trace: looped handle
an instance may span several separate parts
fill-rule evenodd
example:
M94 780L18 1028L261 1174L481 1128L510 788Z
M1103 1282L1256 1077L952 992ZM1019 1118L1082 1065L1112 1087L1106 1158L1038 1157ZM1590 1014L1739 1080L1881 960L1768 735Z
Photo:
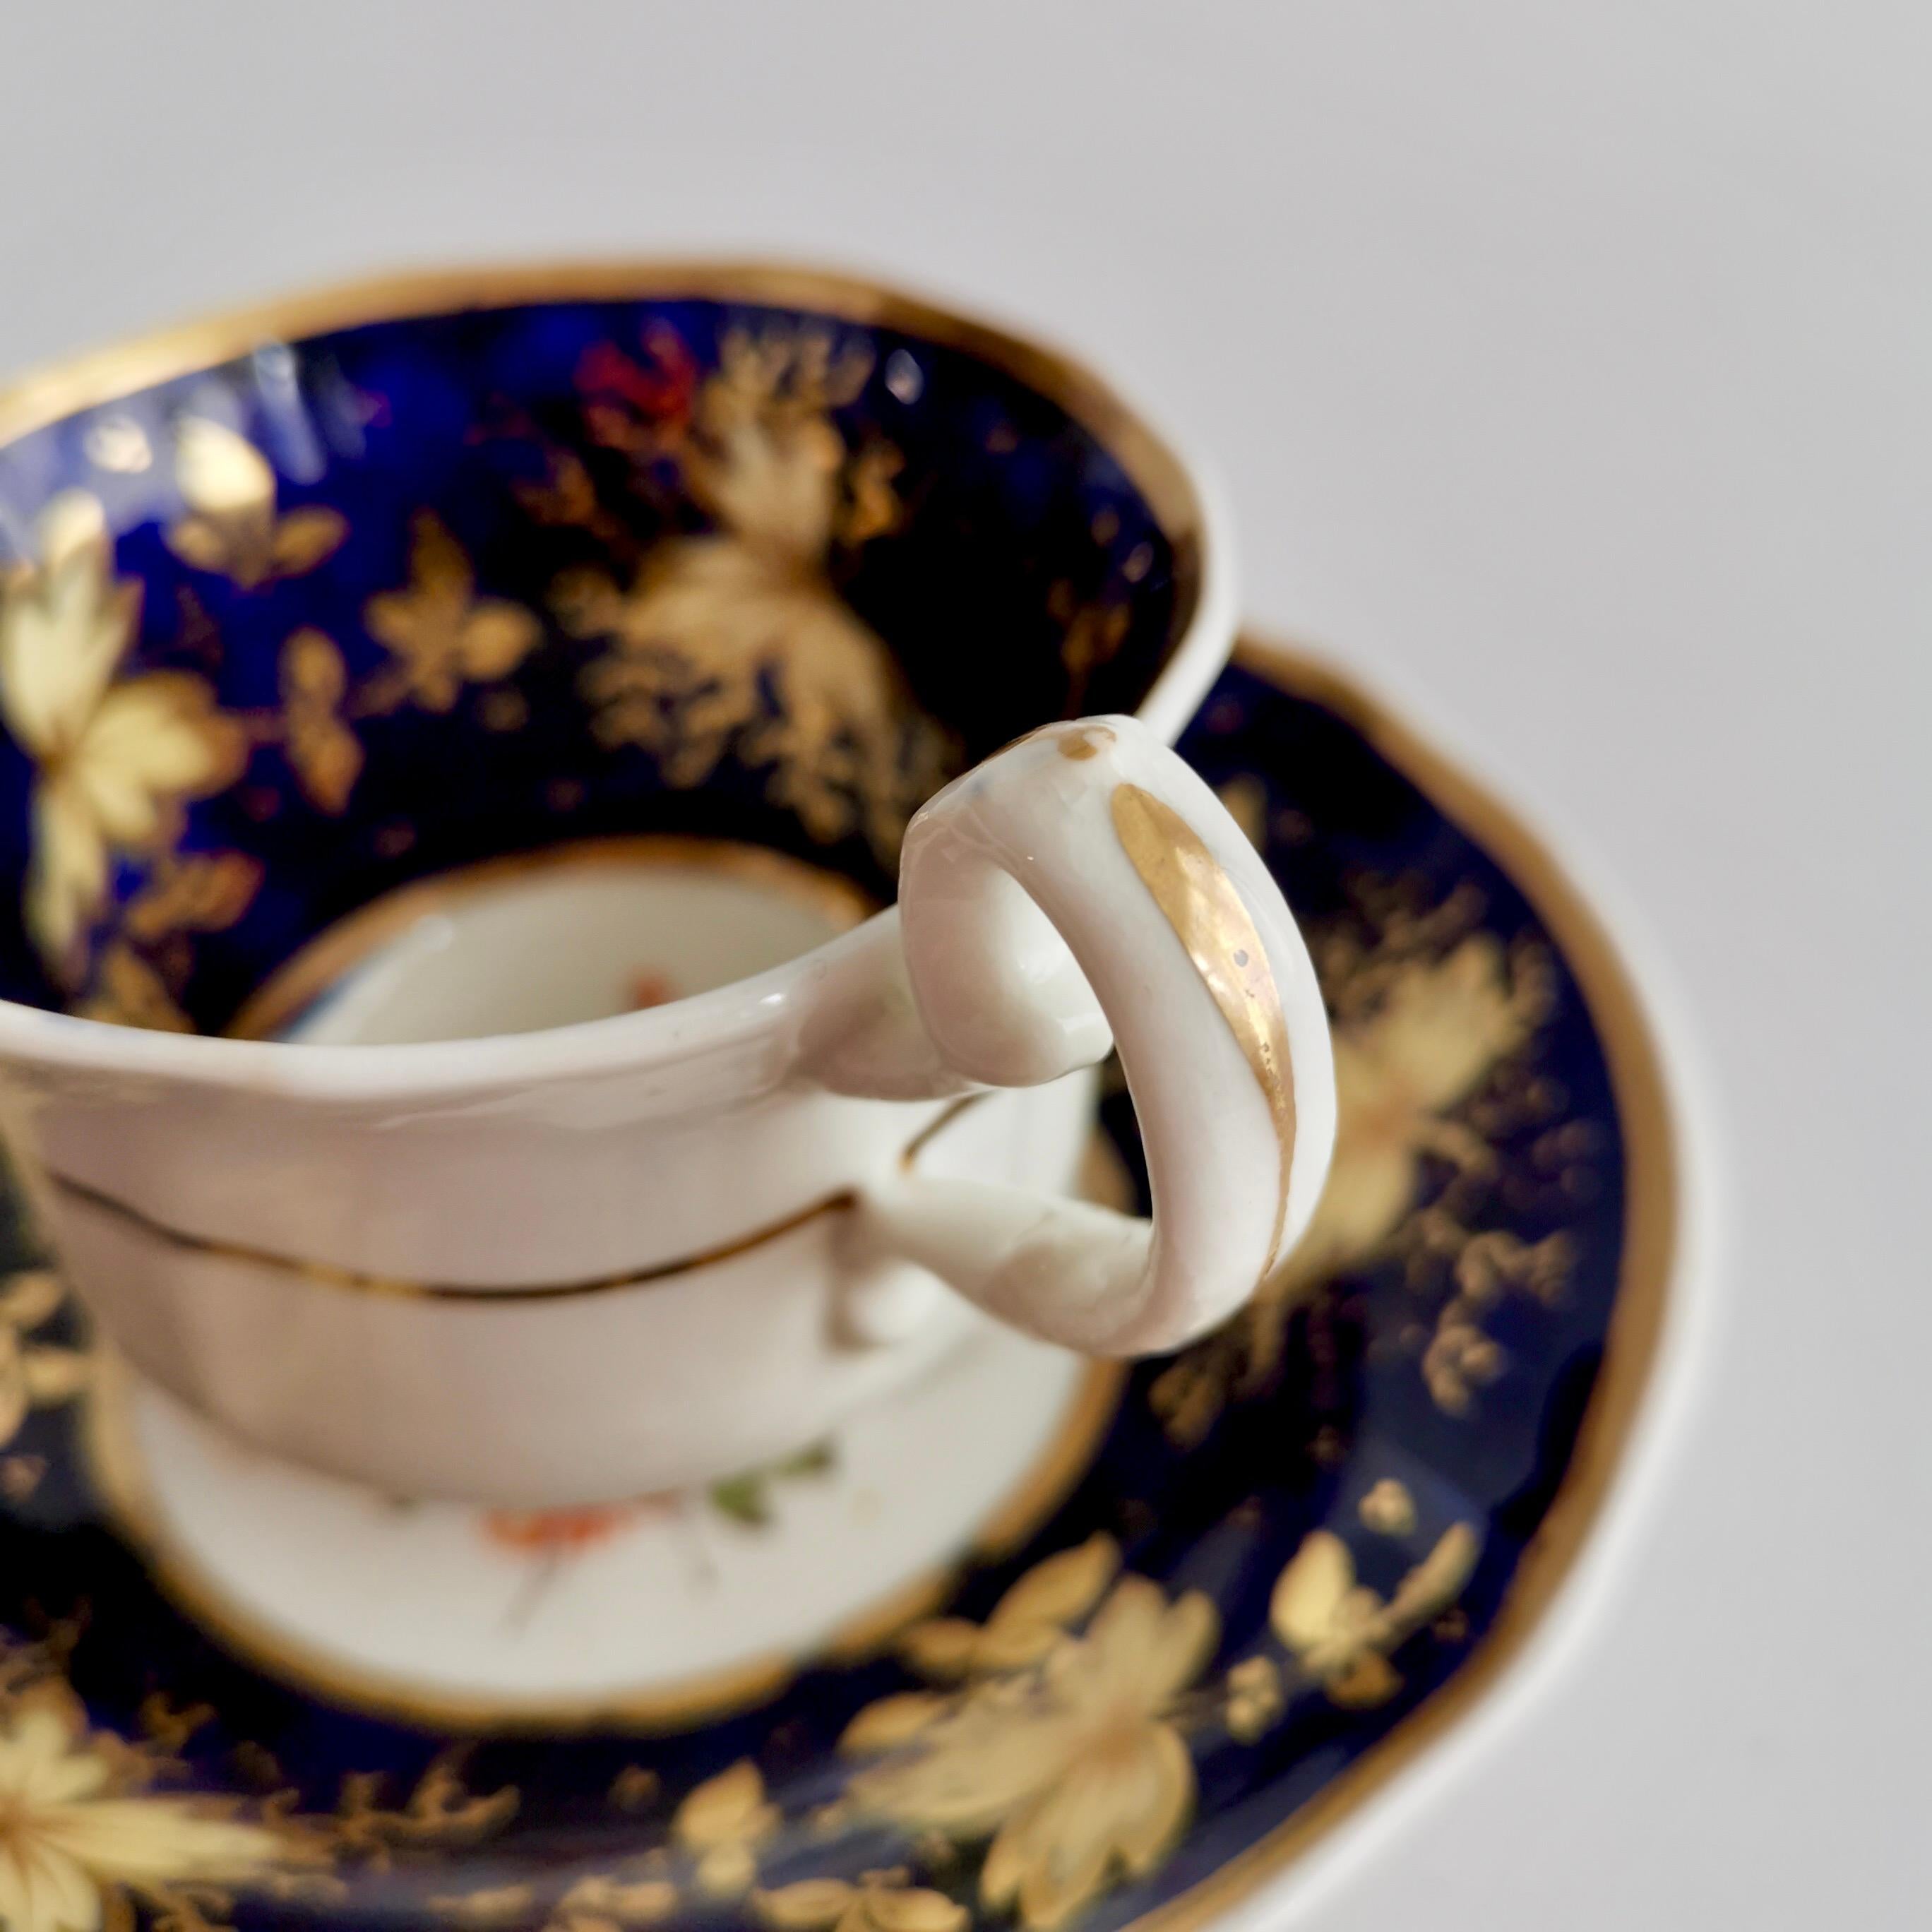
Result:
M938 1063L965 1082L1006 1087L1042 1083L1098 1060L1117 1042L1148 1154L1154 1208L1151 1222L1006 1186L903 1174L880 1180L861 1202L868 1237L879 1249L922 1264L996 1316L1042 1338L1098 1354L1136 1355L1177 1347L1234 1312L1306 1226L1325 1177L1336 1124L1333 1070L1325 1014L1306 946L1270 874L1220 800L1186 764L1137 720L1116 716L1049 727L1007 748L934 796L912 821L901 859L900 926L911 1000Z

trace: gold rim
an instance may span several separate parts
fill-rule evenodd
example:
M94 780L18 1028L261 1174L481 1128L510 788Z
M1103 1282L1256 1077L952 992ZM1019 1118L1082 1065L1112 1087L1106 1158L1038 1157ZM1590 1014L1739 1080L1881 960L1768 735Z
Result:
M842 1621L804 1653L771 1652L644 1691L569 1699L501 1700L484 1695L426 1691L406 1678L350 1664L236 1606L219 1582L170 1542L133 1438L126 1372L115 1358L103 1357L105 1371L84 1407L83 1451L110 1514L155 1582L189 1618L264 1669L330 1700L404 1722L464 1732L528 1733L611 1729L640 1736L663 1734L725 1718L776 1697L805 1669L818 1664L853 1665L883 1651L904 1628L943 1606L969 1564L997 1561L1023 1544L1052 1514L1094 1462L1118 1407L1128 1371L1118 1362L1092 1363L1067 1400L1052 1440L1012 1489L992 1504L960 1556L914 1576Z
M588 1281L538 1281L504 1287L479 1287L458 1281L409 1281L399 1275L368 1275L326 1262L296 1262L284 1254L184 1232L84 1183L44 1166L40 1173L44 1186L170 1248L290 1276L319 1287L410 1302L468 1302L483 1305L566 1300L578 1294L616 1294L624 1288L640 1288L734 1259L854 1204L856 1195L847 1187L731 1240L649 1268L633 1268L616 1275L595 1275ZM990 1094L963 1094L919 1130L898 1154L900 1168L910 1172L937 1136Z
M1154 513L1174 551L1176 606L1168 656L1189 631L1199 602L1206 531L1203 507L1181 459L1112 386L1071 356L926 298L856 276L784 263L687 258L465 267L354 281L296 295L146 335L29 372L0 393L0 452L18 439L76 413L127 398L160 383L232 362L269 343L298 341L378 322L558 302L707 300L810 310L856 326L889 328L975 357L1046 397L1090 433L1126 474Z
M285 1274L327 1288L385 1298L488 1306L561 1299L621 1292L662 1282L758 1250L821 1218L849 1209L857 1197L845 1189L808 1204L788 1216L717 1246L650 1267L572 1282L488 1286L430 1282L365 1274L334 1264L294 1259L270 1251L190 1234L148 1216L118 1198L43 1166L39 1178L46 1188L177 1250ZM927 1147L964 1114L992 1096L983 1090L951 1100L907 1142L897 1158L901 1169L910 1172Z
M225 1031L232 1037L261 1040L274 1036L374 953L423 917L448 911L505 883L540 873L596 871L645 865L717 874L766 890L824 918L836 934L848 931L880 909L878 902L844 877L770 848L685 836L646 834L572 842L526 853L509 854L436 874L395 889L332 923L286 960L248 999Z
M1652 1377L1670 1296L1680 1215L1678 1138L1658 1048L1628 971L1600 920L1546 846L1502 801L1334 667L1298 651L1244 636L1235 661L1289 694L1334 711L1501 864L1561 950L1603 1044L1624 1138L1627 1184L1623 1258L1603 1359L1566 1474L1542 1525L1524 1552L1496 1622L1470 1658L1446 1684L1286 1821L1186 1892L1131 1922L1126 1932L1190 1932L1252 1895L1446 1735L1504 1678L1558 1596L1602 1511Z
M194 1236L153 1219L137 1208L67 1176L47 1170L45 1181L52 1190L86 1208L111 1217L146 1238L180 1251L272 1271L328 1288L386 1299L507 1306L533 1300L556 1300L646 1287L730 1259L774 1242L811 1222L851 1206L855 1196L847 1190L809 1203L791 1215L711 1249L681 1256L655 1266L577 1281L493 1286L424 1282L369 1274L334 1264L300 1260L240 1244Z

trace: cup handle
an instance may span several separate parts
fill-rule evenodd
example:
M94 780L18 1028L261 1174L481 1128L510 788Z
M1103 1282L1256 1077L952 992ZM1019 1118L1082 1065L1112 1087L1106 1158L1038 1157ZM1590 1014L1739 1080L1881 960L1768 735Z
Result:
M1233 1313L1306 1227L1324 1179L1335 1133L1335 1096L1328 1027L1315 974L1298 929L1261 857L1208 785L1152 732L1131 717L1112 716L1048 726L1000 752L937 794L911 821L901 859L899 926L910 1000L935 1061L966 1085L1034 1085L1096 1061L1117 1042L1146 1148L1154 1210L1150 1221L1010 1186L896 1172L863 1190L859 1232L874 1252L917 1262L994 1316L1038 1337L1095 1354L1135 1355L1176 1348Z

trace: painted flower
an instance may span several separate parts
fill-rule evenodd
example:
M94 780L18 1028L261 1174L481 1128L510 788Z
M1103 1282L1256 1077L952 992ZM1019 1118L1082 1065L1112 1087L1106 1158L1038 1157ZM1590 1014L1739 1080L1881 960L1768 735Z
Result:
M1455 1601L1469 1580L1480 1550L1474 1527L1459 1522L1444 1531L1429 1553L1404 1576L1388 1600L1358 1581L1353 1554L1345 1541L1326 1528L1310 1532L1277 1580L1270 1603L1270 1622L1280 1640L1338 1705L1365 1708L1384 1703L1403 1682L1389 1661L1389 1654L1412 1634Z
M608 343L595 344L580 357L574 380L584 399L586 424L595 442L644 462L652 460L679 446L688 425L700 381L699 364L676 329L660 318L646 323L639 339L641 360Z
M178 837L182 804L222 790L240 774L248 749L241 725L216 710L213 694L200 678L180 672L152 672L116 682L114 677L134 637L140 602L140 587L114 577L112 548L98 502L77 490L56 498L42 515L39 566L14 571L0 591L0 717L37 769L32 797L34 854L26 892L26 920L36 944L55 970L72 977L86 928L106 898L113 855L164 853Z
M1121 1874L1141 1876L1158 1866L1186 1822L1196 1790L1192 1759L1169 1714L1178 1696L1194 1683L1218 1641L1218 1613L1206 1596L1192 1592L1172 1604L1152 1581L1132 1575L1118 1581L1082 1636L1062 1637L1035 1668L982 1680L939 1706L928 1722L914 1728L904 1751L857 1774L850 1790L856 1802L912 1830L937 1832L958 1842L989 1841L979 1888L988 1907L1011 1910L1034 1932L1060 1925Z
M530 1510L494 1510L487 1512L482 1520L487 1539L518 1554L552 1556L580 1552L616 1538L643 1516L674 1510L677 1498L670 1496L626 1503Z
M26 1693L0 1726L0 1924L9 1932L95 1932L127 1895L164 1902L179 1887L232 1885L265 1876L289 1857L293 1844L286 1832L214 1814L195 1800L122 1792L124 1753L89 1735L76 1700L45 1690Z
M830 1441L821 1441L778 1460L714 1482L705 1493L712 1508L746 1528L766 1528L774 1520L777 1510L773 1491L777 1484L800 1478L825 1476L836 1468L836 1449Z

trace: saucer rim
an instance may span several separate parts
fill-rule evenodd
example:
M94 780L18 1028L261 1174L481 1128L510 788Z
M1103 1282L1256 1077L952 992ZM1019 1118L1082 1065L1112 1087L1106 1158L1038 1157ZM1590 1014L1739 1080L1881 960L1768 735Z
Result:
M1354 671L1303 645L1244 626L1229 661L1292 698L1319 704L1339 717L1502 868L1562 952L1602 1045L1626 1158L1624 1242L1601 1361L1564 1475L1485 1638L1452 1678L1288 1817L1179 1894L1124 1923L1119 1932L1191 1932L1254 1924L1299 1864L1316 1851L1345 1849L1344 1828L1364 1826L1376 1804L1460 1741L1534 1671L1529 1652L1561 1630L1575 1588L1620 1496L1642 1479L1648 1438L1682 1379L1664 1376L1665 1335L1682 1338L1685 1279L1698 1241L1684 1183L1695 1136L1684 1096L1666 1071L1662 1041L1668 1028L1648 988L1570 866L1514 802Z

